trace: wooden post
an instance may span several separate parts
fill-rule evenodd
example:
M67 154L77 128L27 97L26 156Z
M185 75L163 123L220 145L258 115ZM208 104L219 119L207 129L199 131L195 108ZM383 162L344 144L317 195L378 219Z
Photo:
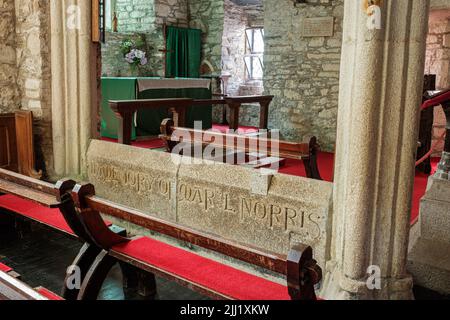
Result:
M123 112L118 114L119 116L119 124L118 141L120 144L131 145L132 139L132 127L133 113L131 112Z

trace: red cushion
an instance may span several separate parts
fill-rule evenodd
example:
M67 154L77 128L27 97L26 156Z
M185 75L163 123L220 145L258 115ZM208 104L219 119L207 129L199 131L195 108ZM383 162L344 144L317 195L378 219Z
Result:
M0 264L0 271L5 272L3 273L7 273L13 270L13 269L1 263Z
M36 289L37 292L48 299L54 301L59 301L64 300L63 298L45 288L41 287Z
M213 290L233 299L244 300L290 300L287 287L242 271L209 259L202 257L190 252L147 237L142 237L124 244L119 245L114 247L113 250L120 253L139 260L149 265L177 275L181 278Z
M58 208L54 209L46 207L40 205L34 202L27 200L21 198L17 196L7 194L7 195L0 196L0 207L4 208L49 226L63 231L70 234L73 234L73 232L67 224Z
M51 227L65 232L73 235L73 232L66 222L63 216L58 208L54 209L43 206L31 201L21 198L17 196L7 194L0 196L0 207L9 210L26 217L34 220ZM109 227L113 224L108 221L104 221Z

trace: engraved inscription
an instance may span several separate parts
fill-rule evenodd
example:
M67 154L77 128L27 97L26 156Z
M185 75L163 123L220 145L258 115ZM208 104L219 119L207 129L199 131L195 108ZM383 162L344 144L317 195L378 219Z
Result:
M163 197L168 200L171 200L171 193L172 181L168 179L155 176L145 173L119 168L109 165L104 165L93 162L89 163L89 176L108 183L113 183L122 187L131 189L139 195L144 195L152 194Z
M303 20L302 27L301 35L304 37L329 37L333 36L334 32L334 17L321 17L317 18L306 18Z
M231 194L220 189L197 185L195 181L179 183L176 187L176 194L172 194L172 190L175 185L174 181L157 175L157 173L150 174L129 169L125 169L92 161L89 165L89 174L90 178L109 184L114 184L122 188L127 188L144 198L150 195L158 197L158 201L168 201L175 200L178 204L188 208L194 214L209 214L213 216L217 214L227 214L232 216L243 225L252 224L257 224L268 230L286 233L304 233L310 235L314 240L321 237L321 221L323 217L309 212L305 209L278 203L263 196L252 195L245 192Z

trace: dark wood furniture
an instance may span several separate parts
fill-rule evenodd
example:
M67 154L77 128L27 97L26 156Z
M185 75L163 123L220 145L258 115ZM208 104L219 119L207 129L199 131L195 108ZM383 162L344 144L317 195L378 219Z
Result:
M421 111L421 116L419 132L419 146L417 152L417 160L418 160L425 156L429 151L431 147L432 141L433 126L434 116L434 112L433 108L428 108ZM424 78L423 94L423 98L422 103L431 98L427 92L436 90L436 75L425 75ZM430 174L431 172L431 162L430 157L423 162L417 166L417 169L425 173Z
M149 216L142 212L116 204L95 196L94 186L90 184L76 184L70 180L62 180L52 189L48 184L0 169L0 192L11 193L23 199L39 203L45 206L57 206L75 234L86 242L80 253L72 264L80 268L83 280L81 289L65 290L63 298L91 300L96 298L104 280L112 266L118 262L128 265L130 269L122 269L124 273L137 268L146 272L141 274L140 280L145 280L148 291L155 290L155 274L174 281L214 298L223 299L234 299L246 296L249 285L241 286L237 283L236 292L223 289L219 282L213 281L209 285L205 285L203 276L198 275L195 268L187 270L179 267L186 263L198 262L197 266L208 265L211 272L204 275L205 279L220 280L230 272L250 281L254 293L255 287L261 286L261 291L257 291L258 295L305 300L316 299L314 287L322 278L321 269L313 258L312 247L298 244L285 256L263 251L184 227ZM131 239L115 232L105 224L101 217L100 212L129 222L155 232L202 247L280 274L286 277L285 286L244 272L200 256L193 252L180 249L153 239L144 237ZM37 198L37 193L43 196Z
M15 122L15 116L12 112L12 114L0 114L0 168L2 168L13 171L17 171L18 169L17 141L16 137Z
M208 145L219 148L230 149L236 152L253 153L261 153L261 146L264 146L264 156L271 157L293 159L301 159L304 165L307 177L313 179L322 180L317 163L317 155L319 148L316 137L312 137L309 143L296 143L272 139L242 135L232 134L226 134L218 132L212 132L176 127L171 119L165 119L161 125L161 133L160 137L166 142L168 152L172 152L173 148L180 142L184 143ZM185 141L185 137L189 137L189 141Z
M175 115L175 121L179 124L185 126L187 107L191 107L194 99L165 99L133 100L111 101L109 103L111 109L116 113L119 118L119 126L118 139L121 144L131 145L132 139L132 124L133 114L137 111L143 109L155 109L159 110L160 108L165 107Z
M254 104L258 103L260 106L259 129L268 129L268 124L269 106L275 96L242 96L236 97L228 96L224 96L223 99L201 100L194 100L194 105L198 106L207 105L224 105L224 107L228 106L230 110L230 121L229 125L230 129L235 130L239 129L239 117L241 108L243 104ZM224 118L226 119L226 115Z
M35 171L35 160L33 136L33 117L32 112L20 110L13 113L0 115L0 168L18 172L38 179L42 177L42 171Z
M198 100L184 98L176 99L163 99L133 100L109 101L110 108L116 113L119 118L119 126L118 139L121 144L131 145L132 125L133 114L137 111L143 109L155 109L166 108L173 115L173 119L177 126L185 127L187 107L196 107L201 107L215 105L227 105L230 109L231 116L230 125L230 129L237 130L239 126L239 114L243 104L255 103L259 103L260 107L260 120L259 129L268 129L268 120L269 106L274 97L272 96L254 96L232 97L227 96L222 99Z

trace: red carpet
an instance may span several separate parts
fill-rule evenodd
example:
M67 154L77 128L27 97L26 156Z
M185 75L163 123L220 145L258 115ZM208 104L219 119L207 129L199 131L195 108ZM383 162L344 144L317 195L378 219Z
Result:
M238 134L254 133L259 131L259 129L255 127L244 126L240 126L237 131ZM222 133L228 133L229 127L228 125L214 124L213 125L213 129L216 130L220 131Z

